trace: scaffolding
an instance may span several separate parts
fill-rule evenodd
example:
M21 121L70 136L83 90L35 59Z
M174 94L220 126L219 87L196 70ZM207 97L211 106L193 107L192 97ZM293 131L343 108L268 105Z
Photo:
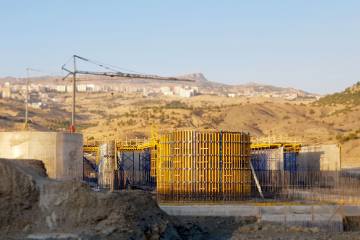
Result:
M285 185L290 183L286 181L284 175L291 175L291 173L296 173L297 169L297 156L301 148L301 144L294 140L289 138L271 136L271 137L252 138L251 151L251 162L254 169L254 177L256 177L261 187L261 195L267 198L273 198L281 193ZM253 192L256 193L256 192L253 186Z
M150 165L151 161L150 154L150 149L147 148L142 151L124 151L118 152L118 159L115 184L117 189L140 188L144 189L145 188L151 189L155 187L155 178L151 176L150 171Z
M186 201L201 200L234 200L246 197L251 193L250 147L250 136L246 133L238 132L178 130L160 134L160 140L158 146L158 153L156 165L157 195L159 200L182 200Z
M340 168L340 148L337 144L317 145L305 145L288 138L282 138L267 137L263 138L253 138L253 142L251 145L251 161L255 169L254 174L258 180L265 198L276 200L305 200L338 203L360 203L360 194L356 191L360 186L360 174L349 174L349 172ZM253 194L255 192L253 185ZM285 140L289 142L281 142ZM252 197L256 197L255 193Z
M345 171L340 169L340 148L335 144L306 146L302 143L286 138L267 138L255 139L250 143L250 134L239 132L179 130L160 132L152 131L150 139L128 139L124 141L114 140L105 148L101 145L105 142L88 143L84 145L84 164L87 164L87 171L92 173L98 169L99 183L105 182L101 179L110 179L115 189L139 188L152 190L156 187L158 200L162 202L207 202L249 200L270 202L274 201L304 200L341 203L360 203L360 195L357 191L360 187L360 171ZM103 171L106 162L114 167L108 166L108 171ZM111 183L107 182L101 186L111 187ZM90 179L93 175L89 174L86 179ZM106 161L102 162L105 157Z
M121 140L96 141L88 142L83 146L84 158L84 169L83 180L90 183L96 182L100 188L123 189L136 187L139 188L146 187L151 188L155 188L155 171L150 169L155 169L157 148L157 142L158 142L156 130L152 127L150 139L138 139L140 138ZM94 172L98 181L94 181ZM150 166L154 164L154 168Z

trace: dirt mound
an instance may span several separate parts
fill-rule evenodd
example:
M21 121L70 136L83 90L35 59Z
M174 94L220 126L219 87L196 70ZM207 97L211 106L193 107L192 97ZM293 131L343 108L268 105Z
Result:
M85 185L77 182L62 182L47 179L42 165L37 161L17 161L0 159L0 179L2 183L0 189L0 230L3 235L2 239L9 236L20 239L27 237L35 239L59 238L112 239L180 239L168 216L160 210L150 193L139 191L125 191L113 193L95 192Z
M15 231L26 226L27 225L27 221L33 214L38 209L36 203L39 199L39 191L36 186L36 178L42 177L46 176L42 163L38 161L28 161L20 162L22 161L0 159L0 182L1 180L0 189L0 232L16 230Z

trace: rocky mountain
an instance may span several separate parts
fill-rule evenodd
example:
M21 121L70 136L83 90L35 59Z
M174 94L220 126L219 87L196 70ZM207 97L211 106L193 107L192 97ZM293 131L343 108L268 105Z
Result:
M195 80L195 85L198 85L199 87L214 88L220 88L226 92L241 93L247 92L248 93L276 94L294 94L303 97L316 97L320 95L314 94L299 89L291 88L281 87L253 82L242 84L238 84L234 85L226 84L210 81L201 73L194 73L178 76L180 78L192 79Z
M190 79L195 80L195 81L200 83L201 82L207 82L205 83L211 82L202 74L204 73L190 73L192 74L188 74L177 76L180 78Z

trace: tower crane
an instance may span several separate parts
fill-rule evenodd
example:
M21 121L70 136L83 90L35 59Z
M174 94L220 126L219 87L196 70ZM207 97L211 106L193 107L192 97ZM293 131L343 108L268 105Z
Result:
M72 55L73 65L73 70L67 69L66 64L62 65L61 69L68 73L63 79L63 80L72 75L72 107L71 124L69 129L73 134L76 130L75 125L75 115L76 93L76 83L77 75L90 75L110 77L117 77L135 79L146 79L164 81L169 81L190 82L194 82L194 80L174 77L166 77L155 75L144 74L132 73L128 73L122 72L117 70L116 67L94 61L77 55ZM107 70L102 72L92 71L85 71L77 69L77 64L79 60L93 64Z

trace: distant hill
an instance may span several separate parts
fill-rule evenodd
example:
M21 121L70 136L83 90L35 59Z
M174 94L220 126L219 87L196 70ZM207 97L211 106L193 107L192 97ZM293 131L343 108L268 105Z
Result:
M203 73L192 73L181 75L175 77L195 80L195 82L178 82L162 80L158 81L143 79L134 79L114 77L94 76L86 75L80 76L82 83L86 82L91 83L107 85L109 84L113 85L124 84L128 86L134 86L138 87L147 85L148 86L159 87L179 84L184 85L196 86L200 89L206 92L227 93L252 93L276 95L277 94L295 94L300 97L312 97L319 96L316 94L312 94L299 89L281 87L256 83L251 83L234 85L226 84L208 80ZM38 77L32 77L30 81L34 83L53 84L70 84L71 78L63 81L61 76L40 76ZM9 82L16 84L22 83L26 80L23 78L19 78L7 77L5 78L0 78L0 83Z
M316 103L319 104L323 105L340 104L355 105L359 105L360 103L360 82L357 82L357 83L341 92L328 95L325 96L319 99Z
M194 73L179 76L177 76L181 78L192 79L196 81L195 85L202 86L200 87L214 88L219 87L230 92L248 92L275 93L281 93L296 94L303 97L314 97L319 95L317 94L313 94L299 89L282 87L275 86L271 85L261 84L253 82L244 84L233 85L220 83L208 80L202 73Z
M179 76L177 77L182 78L194 80L197 82L209 82L209 80L202 74L204 73L191 73L193 74L188 74Z
M195 81L196 82L191 85L195 85L199 87L207 88L211 88L224 87L229 86L227 85L222 83L214 82L216 81L211 81L206 78L203 73L190 73L192 74L187 74L178 76L179 78L190 79Z
M276 92L285 93L283 92L291 93L295 93L299 95L300 96L318 96L318 94L311 93L304 91L300 89L291 88L287 87L282 87L264 84L262 84L251 82L240 86L253 89L256 91L261 92L259 91L266 92Z
M18 78L8 76L6 77L0 78L0 83L10 82L13 83L18 83L22 81Z

